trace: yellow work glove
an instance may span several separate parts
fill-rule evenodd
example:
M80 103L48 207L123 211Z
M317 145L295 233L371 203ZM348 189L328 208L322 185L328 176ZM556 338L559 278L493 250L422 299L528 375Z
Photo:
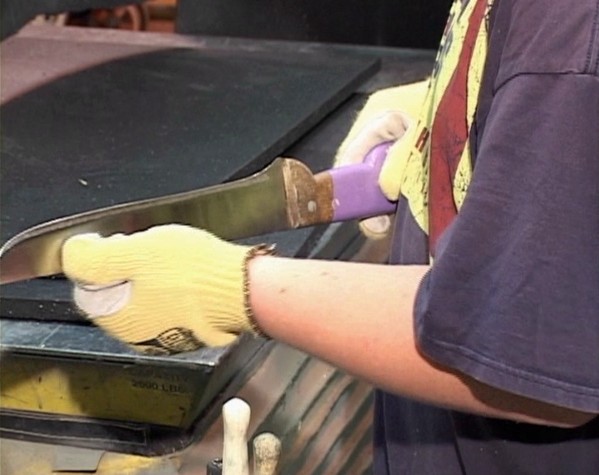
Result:
M81 311L94 323L116 338L145 353L164 354L195 350L203 346L221 346L229 344L242 332L257 332L252 319L248 293L247 263L254 255L272 253L272 249L265 246L249 247L226 242L207 232L195 228L179 225L164 225L130 235L115 235L105 238L90 233L69 238L62 248L62 261L64 274L75 283L74 300Z
M362 162L369 151L379 144L386 142L393 142L379 176L379 185L389 200L396 201L399 196L401 182L405 168L409 146L408 138L414 129L413 124L420 111L428 86L428 79L420 82L381 90L372 94L359 114L337 152L334 166L343 166ZM389 216L378 216L361 221L360 226L364 234L372 238L385 237L390 227L391 221Z

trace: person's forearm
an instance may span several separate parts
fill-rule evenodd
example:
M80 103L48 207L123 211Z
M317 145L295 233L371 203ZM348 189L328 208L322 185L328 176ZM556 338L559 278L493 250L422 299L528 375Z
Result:
M331 363L385 390L427 403L460 411L525 422L563 426L577 426L589 420L592 416L514 395L488 386L430 361L418 351L413 332L413 304L419 283L427 270L428 266L395 266L315 260L304 260L265 256L253 259L250 263L250 299L257 323L264 332L276 340L286 343Z

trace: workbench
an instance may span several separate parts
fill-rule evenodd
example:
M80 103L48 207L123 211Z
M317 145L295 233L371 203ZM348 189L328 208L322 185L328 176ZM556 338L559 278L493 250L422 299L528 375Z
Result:
M419 80L429 72L433 58L432 52L389 48L208 37L41 26L29 26L2 44L2 78L1 242L31 225L74 212L216 184L257 172L279 155L301 159L315 172L330 167L336 149L368 94L382 87ZM237 394L252 405L251 435L269 429L284 439L283 473L363 473L370 464L371 389L366 384L296 350L259 338L243 337L229 347L167 357L139 355L83 321L71 304L69 283L61 276L3 286L0 312L1 406L0 432L13 451L17 440L154 458L177 457L177 473L194 473L222 450L220 409L224 401ZM352 222L257 237L246 242L276 242L280 253L291 256L331 259L385 261L386 242L366 242ZM38 465L31 473L43 475Z

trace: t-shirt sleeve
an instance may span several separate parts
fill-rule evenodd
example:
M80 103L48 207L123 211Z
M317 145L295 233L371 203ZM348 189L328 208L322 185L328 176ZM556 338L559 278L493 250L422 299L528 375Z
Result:
M599 413L599 78L593 75L575 74L524 74L513 78L496 91L479 145L476 164L468 195L457 217L441 238L433 266L421 284L415 305L416 335L420 350L430 358L498 388L558 405Z

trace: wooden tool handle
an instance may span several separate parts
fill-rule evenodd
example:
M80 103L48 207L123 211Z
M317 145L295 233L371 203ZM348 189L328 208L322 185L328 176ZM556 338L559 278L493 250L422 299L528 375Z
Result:
M223 475L249 475L248 458L247 433L251 412L250 407L244 400L237 398L233 398L223 405L222 413L224 426L223 455Z
M253 475L276 475L281 449L281 443L278 437L271 433L266 432L255 437L253 441L254 461L254 468Z

